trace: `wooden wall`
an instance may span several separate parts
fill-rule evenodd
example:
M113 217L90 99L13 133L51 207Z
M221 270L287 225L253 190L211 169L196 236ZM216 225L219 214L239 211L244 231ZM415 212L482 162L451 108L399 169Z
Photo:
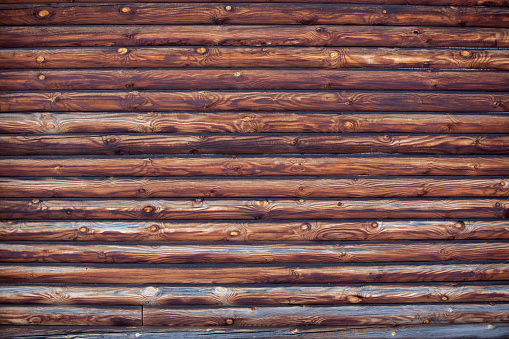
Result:
M88 0L4 0L0 6L0 252L0 333L1 337L34 336L97 338L107 335L129 338L188 337L234 338L268 337L345 338L410 338L509 337L509 2L505 0L296 0L216 2L156 0L131 2Z

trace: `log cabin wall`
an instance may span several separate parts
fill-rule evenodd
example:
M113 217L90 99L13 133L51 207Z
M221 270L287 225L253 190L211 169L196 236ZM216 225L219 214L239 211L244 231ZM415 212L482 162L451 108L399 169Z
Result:
M170 0L126 2L27 0L4 0L0 6L0 219L0 333L2 337L35 336L95 338L112 336L130 338L174 337L249 338L255 337L358 338L498 338L509 337L509 72L509 2L505 0L296 0L174 3Z

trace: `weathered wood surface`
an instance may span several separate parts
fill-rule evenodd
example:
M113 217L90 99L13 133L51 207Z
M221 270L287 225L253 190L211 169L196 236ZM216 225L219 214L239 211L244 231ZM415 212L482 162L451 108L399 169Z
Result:
M79 200L71 199L0 199L0 218L7 219L40 220L79 219L102 220L106 219L141 220L148 219L153 220L224 219L273 219L277 220L296 219L357 219L361 216L365 218L393 219L410 218L445 218L509 218L509 199L362 199L332 200L328 199L316 200L309 199L281 200L247 200L205 199L141 199L137 200L105 199Z
M353 221L313 221L244 221L240 222L174 221L9 221L0 222L0 240L7 241L63 241L118 242L187 242L191 239L195 242L258 242L309 241L386 241L409 240L498 240L509 239L509 221L459 220L419 221L393 221L389 220Z
M509 158L505 157L430 156L422 157L398 156L331 156L255 157L243 156L233 157L217 156L185 157L181 156L167 157L160 156L140 157L90 156L85 158L81 157L46 157L42 158L30 157L0 157L0 174L5 177L28 176L39 177L86 176L130 176L135 177L180 176L184 177L195 176L226 176L230 177L255 176L322 176L367 175L399 176L408 175L439 176L509 176Z
M34 113L8 113L0 114L0 133L12 134L19 133L29 134L36 133L56 134L61 133L445 133L449 134L468 133L506 133L509 129L509 115L501 113L497 114L487 113L482 114L422 113L409 115L404 113L321 113L287 112L282 113L266 112L217 112L209 113L185 112L181 113L171 112L87 112L65 113L38 112Z
M357 25L383 25L450 26L509 27L509 8L448 7L379 5L323 4L304 4L296 3L291 6L276 3L270 4L258 3L226 5L205 3L179 3L172 4L140 3L127 5L102 3L91 5L58 4L46 5L36 5L18 4L0 5L0 22L4 25L91 25L128 24L132 25L149 24L177 25L182 24L271 24L308 25L312 24Z
M351 46L376 47L468 47L505 48L509 47L508 29L469 27L426 27L414 26L408 27L342 26L322 25L306 26L269 26L265 25L211 26L204 30L202 26L173 26L141 25L139 26L99 26L75 27L69 26L29 27L0 27L0 47L12 48L16 47L117 46L181 46L185 45L232 46L338 46L347 47Z
M235 3L255 3L260 2L289 3L322 3L369 4L402 5L422 5L445 6L467 6L508 7L509 5L508 0L269 0L236 0ZM81 3L83 2L88 3L104 2L104 0L24 0L23 3L66 3L70 2ZM137 3L142 3L146 2L151 3L156 3L160 2L165 3L181 3L183 0L133 0ZM231 2L226 0L188 0L187 3L200 3L204 2L209 3L216 3ZM2 3L18 3L20 0L3 0ZM124 0L111 0L112 3L125 2Z
M74 306L22 306L0 305L0 325L81 325L104 326L131 326L142 325L142 310L138 307L131 306L115 307L96 307Z
M60 286L38 285L3 285L0 291L0 299L3 303L16 304L123 305L286 305L320 305L353 304L401 303L504 302L509 301L509 285L499 283L467 284L450 283L444 284L421 285L417 284L391 285L383 284L379 285L310 287L305 286L259 287L186 286L178 287L161 285L151 286L80 286L72 285Z
M206 245L202 243L199 247L192 245L157 245L67 244L54 243L50 244L0 244L0 262L28 263L122 263L175 264L228 263L353 263L362 262L370 263L385 262L443 261L494 260L509 260L508 242L491 242L419 242L392 244L346 244L342 243L310 245L302 244L297 247L293 244L271 244L267 245L247 244Z
M95 284L99 283L112 284L315 284L392 283L453 282L480 281L509 281L509 264L503 263L475 264L428 264L418 265L365 265L361 266L343 265L326 266L320 265L298 266L294 265L278 266L265 264L253 265L196 265L192 266L178 265L124 265L120 264L42 265L19 265L3 264L0 268L0 282L17 283L46 283Z
M337 47L216 47L123 47L73 48L67 47L48 49L0 49L0 69L23 69L90 68L90 64L95 68L233 68L245 68L364 68L385 69L408 68L443 69L476 69L509 70L509 49L449 49L445 48L435 49L383 48Z
M91 69L83 70L79 69L67 70L49 69L51 70L0 70L0 91L15 90L22 91L33 90L179 90L183 88L201 90L371 90L399 90L454 91L458 90L473 91L506 91L509 87L509 74L498 71L462 71L394 70L390 71L347 69L294 69L290 70L280 69L241 69L237 70L223 69L125 69L117 70Z
M509 151L509 135L449 135L445 134L433 135L364 135L360 134L346 135L335 134L331 135L295 134L232 134L213 134L207 135L185 134L92 135L86 134L76 135L70 134L44 135L0 135L0 155L128 155L151 154L228 154L232 155L243 154L349 154L364 153L437 154L455 154L506 155ZM151 158L145 158L149 163Z

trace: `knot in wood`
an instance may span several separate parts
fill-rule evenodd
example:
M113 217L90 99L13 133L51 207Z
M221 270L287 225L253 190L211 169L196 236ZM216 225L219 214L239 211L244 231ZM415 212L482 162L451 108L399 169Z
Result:
M38 16L42 18L43 17L49 16L49 14L50 14L48 10L42 10L38 12Z
M226 324L228 325L232 325L234 322L234 320L230 318L226 319Z
M350 296L347 296L347 301L350 303L358 303L362 302L363 298L359 296L352 295L348 295Z
M460 53L460 55L464 57L468 57L471 56L472 53L471 52L466 50L462 50Z
M236 77L238 77L242 74L239 72L235 72L234 75Z
M334 51L329 54L330 58L335 59L339 57L339 53L335 51Z
M148 205L144 207L143 206L143 211L146 213L150 213L154 211L154 207L153 207L149 205Z
M240 235L240 232L238 231L233 230L235 231L230 231L229 235L233 237L236 237Z
M44 80L46 78L45 75L42 74L38 76L39 81L40 80Z
M306 231L310 229L310 224L308 223L306 223L300 226L301 230Z
M117 52L120 54L122 54L122 55L127 53L128 52L127 48L120 48L116 50L118 51Z
M131 12L131 8L129 7L122 7L121 10L121 12L126 14Z
M460 228L464 227L464 222L460 221L459 221L455 223L454 226L459 229Z
M203 54L207 51L206 48L202 47L198 48L197 47L196 52L198 52L199 54Z
M109 143L112 143L116 141L116 138L112 137L108 138L105 140Z
M45 61L45 58L43 56L39 56L36 58L36 62L41 63Z
M88 232L88 228L85 226L83 226L79 228L79 231L82 233L86 233Z
M373 222L371 225L372 228L376 228L380 225L376 222Z
M157 232L159 229L160 228L156 225L151 225L150 227L150 231L153 232Z
M447 301L448 299L448 297L446 296L442 296L441 299L443 301Z
M231 11L232 10L232 6L229 6L229 5L225 7L226 12L227 11Z
M34 199L33 198L32 203L37 204L41 201L38 199Z

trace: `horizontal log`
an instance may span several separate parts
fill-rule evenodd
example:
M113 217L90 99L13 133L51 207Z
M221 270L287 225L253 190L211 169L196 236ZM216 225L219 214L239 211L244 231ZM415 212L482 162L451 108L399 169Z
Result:
M9 48L22 47L30 48L37 47L143 46L181 46L185 45L196 46L204 45L213 46L328 46L405 47L486 47L505 48L509 47L509 30L500 28L446 27L427 27L413 26L407 27L341 26L270 26L266 25L212 26L205 28L201 26L181 26L131 25L129 26L98 26L78 27L68 26L0 27L0 46Z
M467 157L447 156L435 157L381 156L373 157L351 156L307 157L303 156L287 157L249 157L245 156L233 157L210 156L192 157L141 157L113 157L61 158L0 158L0 173L4 176L32 176L36 177L51 176L59 177L64 176L220 176L327 176L354 175L376 175L399 176L405 175L448 176L452 175L473 176L509 176L509 157Z
M411 90L446 91L453 90L476 91L506 91L509 86L509 76L505 72L483 71L440 71L428 72L424 70L409 70L395 71L374 70L312 69L275 70L267 69L241 69L237 71L226 69L156 69L131 69L113 70L91 69L85 70L76 69L72 70L0 70L0 91L13 90L19 91L34 90L180 90L184 89L193 90L355 90Z
M0 296L1 303L16 304L44 304L127 305L315 305L399 303L490 302L509 302L509 284L481 284L471 285L454 283L448 284L421 285L417 284L391 285L381 285L309 287L305 286L271 287L259 287L185 286L181 287L161 286L134 287L128 286L76 286L72 285L60 286L34 285L2 285Z
M102 242L187 242L220 242L317 241L383 241L406 240L450 240L454 239L471 240L496 240L509 239L509 221L486 221L476 220L454 221L386 221L373 220L369 221L264 221L257 222L247 221L217 222L195 221L166 221L162 222L148 221L0 221L0 241L79 241Z
M146 266L140 265L136 267L132 266L110 264L104 265L81 265L77 266L63 265L13 265L5 264L0 267L0 282L41 283L89 283L94 284L103 283L167 284L299 284L382 283L425 282L509 280L509 264L503 263L492 263L490 264L446 264L405 265L347 266L338 265L332 266L273 266L265 264L252 266L236 266L232 265L224 266L174 266L158 265Z
M0 305L0 325L81 325L104 326L138 326L142 325L142 310L138 307L131 306L115 307L55 306L20 306Z
M60 4L42 5L12 4L0 6L0 21L4 25L92 25L127 24L134 25L153 24L172 25L187 24L283 24L298 25L321 24L346 25L395 25L509 27L509 8L447 7L381 5L319 4L294 4L290 7L284 4L251 3L247 4L239 3L231 6L209 3L181 3L177 4L133 3L127 5L102 3L91 5Z
M0 49L0 69L19 69L90 68L91 64L95 68L250 68L382 68L386 69L401 68L450 69L478 69L509 70L509 50L505 49L414 49L402 48L312 47L162 47L101 47L91 48L76 48L32 49Z
M437 113L433 114L415 113L411 114L391 113L299 113L289 112L279 113L259 112L170 113L166 112L159 113L153 112L140 113L132 112L92 112L60 113L39 112L35 113L8 113L0 114L0 133L16 134L43 133L49 134L64 133L356 133L445 133L449 134L466 133L507 133L509 129L509 116L490 114L465 114Z
M218 263L350 263L439 261L500 260L509 260L508 242L413 242L411 243L389 243L345 244L341 243L329 244L303 244L297 247L293 244L282 244L258 245L254 244L198 245L148 245L88 244L63 244L59 243L45 244L0 244L0 262L23 263L108 263L187 264Z
M2 334L10 338L24 338L28 336L41 336L74 335L84 339L94 339L101 337L114 336L120 338L128 338L138 333L145 339L155 339L170 335L172 339L186 339L192 337L205 336L212 339L223 339L227 338L244 339L250 339L254 337L291 338L298 336L315 339L362 338L390 338L395 335L399 338L412 339L416 337L426 339L435 339L438 332L443 339L456 339L465 333L474 338L498 339L509 336L509 324L503 323L477 324L435 324L431 327L427 324L417 325L400 325L396 327L392 325L342 326L334 326L272 327L268 326L258 327L236 327L234 332L230 326L200 327L112 327L56 326L2 326Z
M156 134L126 135L82 135L63 134L59 135L0 135L0 155L117 155L160 154L228 154L232 155L243 154L345 154L368 153L431 154L494 154L507 155L509 151L509 135L496 136L492 135L477 136L473 135L348 135L265 134L249 135L244 134L216 135L202 135L188 134L180 135ZM145 158L145 162L151 162L152 158Z
M182 309L176 308L149 306L143 308L143 321L145 326L223 326L227 325L240 326L264 326L268 324L272 326L303 326L318 325L325 326L391 324L464 323L507 322L509 318L509 305L501 304L493 306L484 304L477 304L463 305L421 305L387 306L351 306L303 307L289 306L285 307L227 308L204 308Z
M25 219L32 220L51 219L55 220L66 219L114 219L125 220L148 219L152 220L163 219L177 220L182 219L307 219L344 219L371 218L390 219L413 218L419 219L426 218L509 218L509 199L475 199L447 200L439 199L425 200L407 199L365 200L235 200L212 199L182 200L112 200L102 199L98 200L16 199L1 199L0 204L0 219Z
M495 93L389 92L314 92L309 91L289 92L236 92L224 91L140 92L136 91L122 92L0 92L0 112L20 112L45 110L59 112L94 111L137 111L141 112L177 110L182 111L355 111L407 111L440 112L446 111L455 112L509 112L509 92Z
M295 197L306 198L359 198L392 197L406 198L413 197L509 197L509 178L361 178L355 178L300 179L262 178L252 179L233 178L223 179L152 178L41 178L0 178L0 196L7 198L53 198L57 197L74 198L190 198L291 198Z

